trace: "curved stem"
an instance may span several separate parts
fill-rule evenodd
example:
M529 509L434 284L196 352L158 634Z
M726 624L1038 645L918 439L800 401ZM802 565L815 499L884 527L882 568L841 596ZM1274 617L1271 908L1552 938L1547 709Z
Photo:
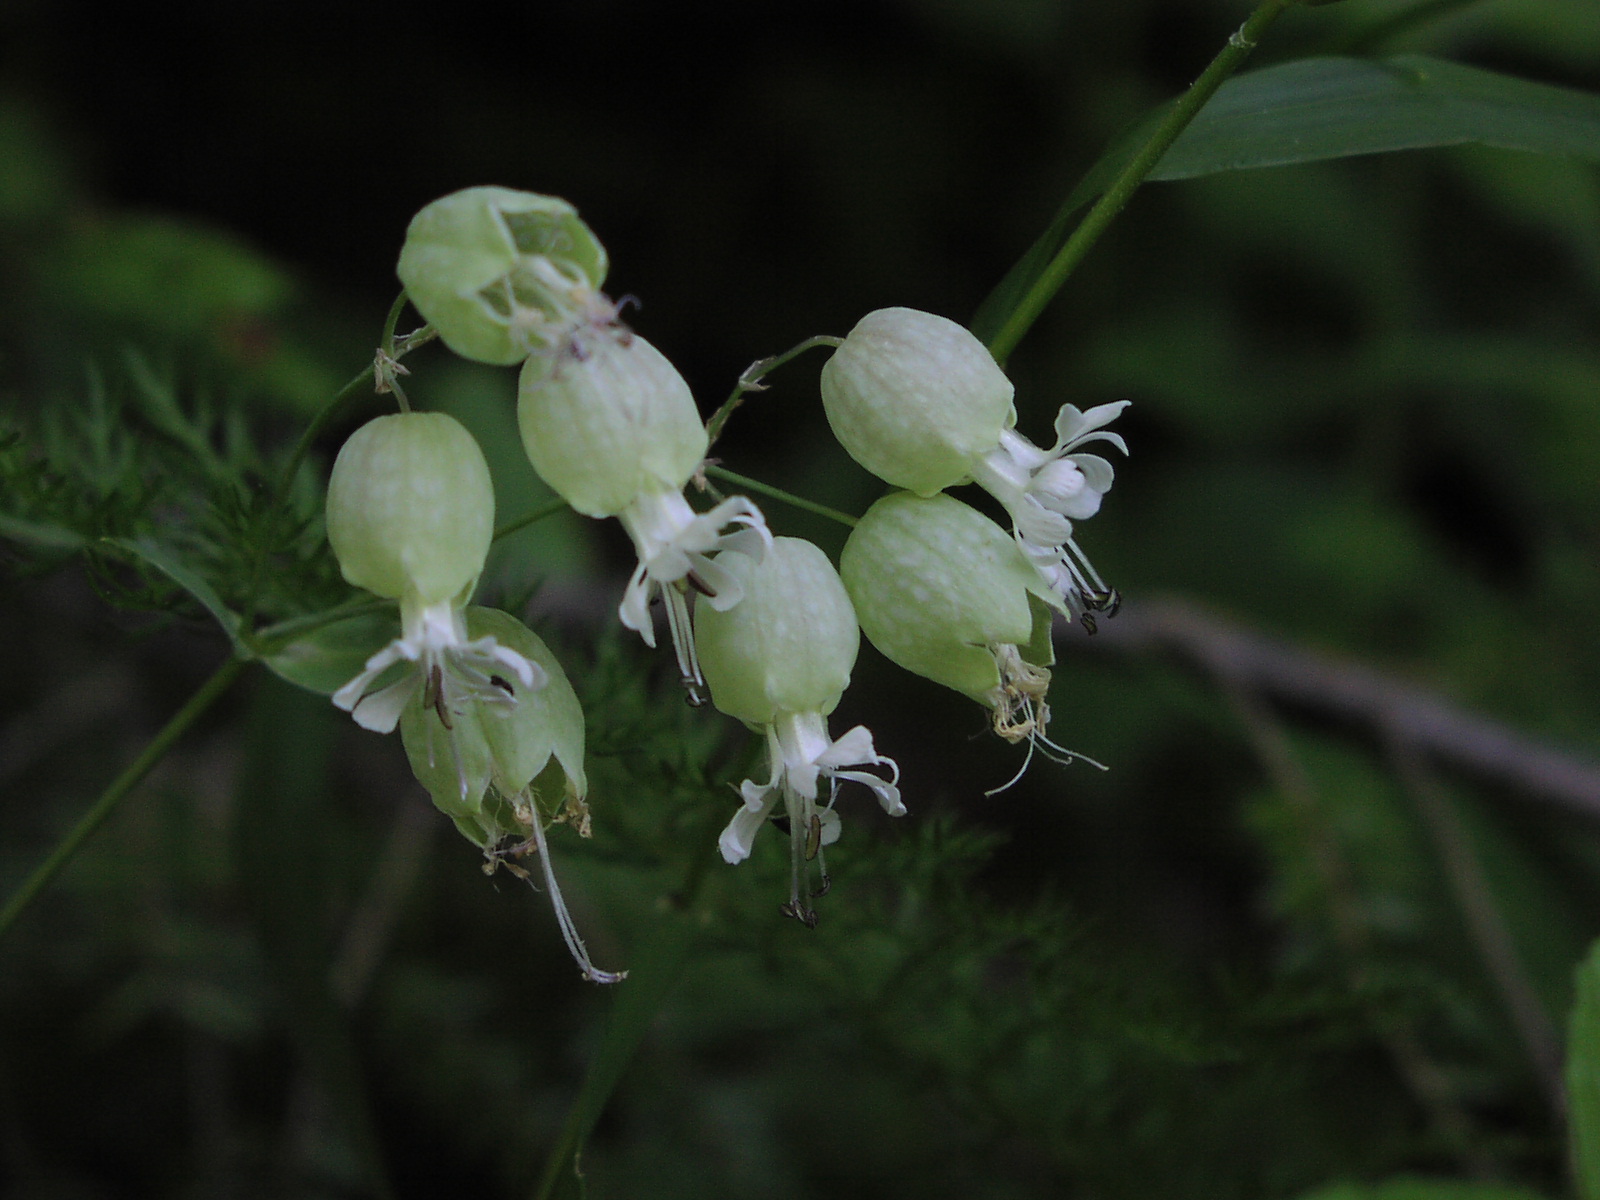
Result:
M844 339L827 335L819 335L803 342L781 354L758 360L745 369L728 398L706 423L708 445L716 441L732 412L741 404L746 392L766 390L760 380L773 370L810 349L822 346L839 347Z
M811 512L852 528L858 523L858 519L841 511L806 499L772 486L714 465L708 465L703 468L705 474L742 488L780 501L800 509Z
M997 362L1003 363L1064 283L1168 149L1227 78L1237 70L1252 51L1267 27L1296 0L1263 0L1189 89L1177 100L1145 144L1108 187L989 342L989 348Z
M189 728L231 685L248 663L244 658L230 657L168 722L143 751L109 786L85 815L0 910L0 939L4 936L26 908L113 813L123 798L137 786Z

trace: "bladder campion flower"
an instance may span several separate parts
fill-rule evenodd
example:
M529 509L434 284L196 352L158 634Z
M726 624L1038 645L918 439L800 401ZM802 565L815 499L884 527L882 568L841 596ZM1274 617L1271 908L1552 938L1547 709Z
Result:
M513 365L539 351L564 351L575 329L615 323L618 309L600 290L608 268L607 253L570 204L560 198L482 185L452 193L424 207L411 221L396 270L412 303L454 351L464 357L495 365Z
M985 488L1006 507L1018 542L1072 612L1093 630L1093 612L1113 612L1117 601L1074 541L1072 522L1094 516L1113 481L1113 468L1103 457L1078 451L1084 444L1103 439L1127 453L1121 437L1102 429L1128 405L1124 400L1083 411L1064 405L1056 420L1057 442L1046 452L1014 430L1013 386L981 342L955 321L904 307L872 311L858 323L822 369L821 391L829 422L842 445L863 466L891 484L925 496L969 480Z
M656 639L647 606L658 593L664 597L680 672L692 700L703 703L703 681L695 654L688 593L692 588L711 609L727 609L740 601L740 577L712 555L724 550L758 560L772 540L760 510L746 497L732 497L702 515L692 508L682 492L705 456L708 440L689 387L669 361L648 342L634 334L600 330L580 335L578 354L528 360L519 380L519 423L528 456L539 476L576 510L594 518L619 517L633 542L639 559L619 609L620 620L653 647Z
M488 469L478 444L463 426L446 414L413 412L381 416L358 429L341 448L330 477L326 509L327 536L347 581L400 604L401 636L367 660L364 670L333 694L333 702L368 730L392 732L403 710L414 701L434 711L446 728L470 703L514 707L519 692L542 686L546 673L533 662L490 636L469 638L461 610L483 567L492 537L494 502Z
M822 849L838 839L841 825L833 804L841 781L854 781L869 787L890 816L904 815L895 762L875 752L871 733L858 725L836 740L829 737L826 720L848 684L859 646L859 630L849 596L828 558L808 541L779 537L759 563L744 556L729 560L728 571L743 585L744 599L736 608L703 613L697 629L701 658L715 707L766 734L771 775L764 785L748 779L740 786L743 803L718 840L725 861L736 864L749 856L754 837L782 802L790 826L791 898L782 911L813 927L817 919L810 900L826 891L829 883ZM817 861L822 888L810 891L810 861ZM874 773L858 767L886 768L888 779ZM823 778L830 787L825 801L818 794Z
M948 495L919 496L902 490L877 500L853 529L841 555L840 574L867 638L888 658L907 669L967 695L991 710L993 730L1008 741L1026 741L1055 758L1084 757L1059 747L1045 736L1050 714L1046 699L1053 659L1051 632L1053 612L1066 609L1013 539L987 517Z

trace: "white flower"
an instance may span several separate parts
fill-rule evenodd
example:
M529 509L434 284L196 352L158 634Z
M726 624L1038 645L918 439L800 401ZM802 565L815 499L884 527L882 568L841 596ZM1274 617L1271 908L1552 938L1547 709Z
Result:
M693 588L715 611L727 611L743 597L744 590L736 576L709 556L718 552L740 553L759 563L773 542L761 511L746 497L730 497L703 515L695 512L680 491L645 491L618 514L635 547L639 559L618 610L623 625L638 632L648 646L655 647L655 636L648 605L658 592L664 597L680 674L694 704L704 703L704 681L696 656L686 589Z
M1107 588L1073 539L1073 520L1084 520L1098 513L1104 495L1113 486L1113 466L1098 454L1073 452L1089 442L1106 441L1126 455L1126 446L1121 436L1104 429L1130 402L1116 401L1083 412L1071 404L1063 406L1056 419L1057 441L1049 451L1042 450L1012 429L1002 431L998 446L975 462L971 478L997 498L1011 515L1016 541L1071 610L1093 632L1093 612L1114 613L1117 603L1116 592Z
M870 788L887 814L900 817L906 813L898 788L898 768L892 759L876 753L869 730L858 725L836 740L830 740L822 713L805 713L783 713L766 729L772 776L764 785L748 779L741 784L743 803L719 838L719 847L725 860L733 865L749 857L754 838L782 798L790 824L791 898L782 911L813 927L817 920L809 898L825 893L829 883L821 848L838 841L841 821L833 806L841 781L858 782ZM816 859L823 883L816 893L809 892L809 861ZM819 804L819 780L825 778L831 784L826 802ZM887 779L870 771L846 769L859 766L888 768Z
M333 703L365 728L382 733L392 732L406 706L420 694L423 708L433 710L448 731L453 719L474 702L505 710L516 705L516 682L529 691L543 686L548 676L542 667L491 637L468 641L461 607L452 600L421 606L402 605L402 636L368 659L361 672L333 694ZM406 664L399 677L380 687L373 686L398 664Z

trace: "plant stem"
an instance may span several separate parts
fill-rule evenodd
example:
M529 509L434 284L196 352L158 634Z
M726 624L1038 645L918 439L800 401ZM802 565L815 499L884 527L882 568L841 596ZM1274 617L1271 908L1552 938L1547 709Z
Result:
M741 404L746 393L766 389L759 382L764 376L807 350L822 346L839 347L843 339L827 335L820 335L809 339L778 355L758 360L745 369L728 398L707 423L708 444L714 443L734 410Z
M23 911L54 878L82 846L113 813L123 798L137 786L189 728L231 685L248 663L245 659L230 656L168 722L132 764L127 767L101 795L94 805L0 910L0 938L4 937Z
M704 469L706 475L816 514L852 528L858 523L857 518L841 511L806 499L718 466L707 465Z
M514 520L496 530L493 535L493 540L498 541L546 518L563 511L568 507L565 500L555 499L536 509L524 516Z
M1147 142L1107 188L990 341L989 347L997 362L1003 363L1067 279L1177 138L1227 78L1234 73L1253 50L1266 28L1296 0L1263 0L1189 89L1179 97Z

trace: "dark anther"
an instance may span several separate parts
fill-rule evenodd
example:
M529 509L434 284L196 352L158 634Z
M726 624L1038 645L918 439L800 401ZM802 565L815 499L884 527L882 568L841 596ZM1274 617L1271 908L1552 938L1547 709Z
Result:
M441 666L435 665L431 671L425 689L423 707L432 707L446 730L454 731L444 699Z
M492 685L509 695L514 695L514 690L510 682L504 678L498 675L491 675L489 678Z
M1092 635L1097 632L1097 625L1093 616L1090 613L1086 612L1079 616L1080 623L1085 629L1088 634Z
M684 676L681 681L685 691L685 699L687 704L695 708L703 707L707 702L709 698L702 684L692 677Z
M1114 617L1120 609L1121 599L1120 593L1117 589L1113 588L1103 592L1090 592L1087 597L1089 607L1107 617Z
M802 908L797 901L789 901L780 906L780 911L785 915L797 919L809 929L814 929L817 924L817 917L814 911L808 907Z
M822 831L820 816L813 813L807 830L804 856L807 861L814 860L820 848Z
M685 577L687 582L699 593L708 597L712 597L716 595L715 591L700 578L697 573L691 570Z
M821 884L820 889L811 892L812 898L820 898L826 895L831 889L831 877L824 872L821 877Z

